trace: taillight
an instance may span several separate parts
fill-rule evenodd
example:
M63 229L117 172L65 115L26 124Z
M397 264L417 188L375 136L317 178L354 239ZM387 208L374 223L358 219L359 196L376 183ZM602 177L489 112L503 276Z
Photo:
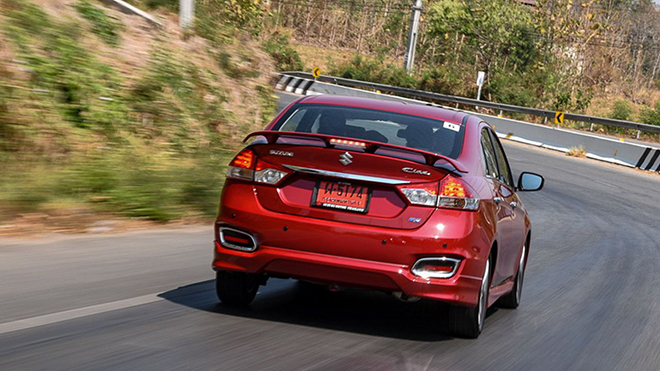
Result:
M406 197L410 203L415 205L436 206L437 202L438 192L438 185L437 181L432 183L416 184L397 186L400 190Z
M457 209L474 210L478 209L479 203L479 199L473 197L474 193L463 181L450 175L441 180L439 184L437 182L418 184L411 184L398 186L399 190L403 193L410 203L414 205L419 205L446 208L453 208Z
M279 183L289 172L279 166L273 165L261 160L257 160L256 168L254 176L254 181L258 183L273 184L273 185Z
M279 183L283 178L287 176L290 172L279 166L271 164L257 158L256 154L251 149L244 149L229 164L226 177L245 180L274 185Z
M444 208L452 208L470 210L476 210L479 206L479 199L473 197L474 195L473 191L469 187L469 186L461 180L450 175L448 175L440 181L440 192L438 199L437 206Z
M231 161L228 167L227 172L227 178L233 178L247 180L253 180L253 176L254 172L253 169L256 162L256 157L254 153L249 149L244 149Z

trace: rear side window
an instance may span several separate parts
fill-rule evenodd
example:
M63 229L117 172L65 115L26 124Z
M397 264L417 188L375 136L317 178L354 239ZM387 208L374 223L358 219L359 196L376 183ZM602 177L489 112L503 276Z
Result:
M497 179L499 178L499 174L497 166L497 162L495 154L495 150L492 143L488 133L488 129L484 128L481 132L481 136L482 158L486 175L486 176Z
M505 154L502 146L500 142L495 133L491 131L490 134L495 147L496 155L500 176L499 180L503 183L507 184L511 187L514 187L511 171Z
M307 109L296 109L287 119L281 126L280 131L290 131L295 132L307 112Z
M465 126L439 120L403 114L375 110L329 105L300 104L295 106L275 124L273 130L332 135L392 144L435 153L452 158L458 158L462 150Z

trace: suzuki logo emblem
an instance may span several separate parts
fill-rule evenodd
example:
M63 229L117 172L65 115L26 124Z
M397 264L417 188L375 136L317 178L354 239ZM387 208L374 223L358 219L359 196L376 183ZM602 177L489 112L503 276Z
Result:
M354 157L348 152L346 152L340 155L340 157L339 162L345 166L346 166L352 163L354 161L350 160Z

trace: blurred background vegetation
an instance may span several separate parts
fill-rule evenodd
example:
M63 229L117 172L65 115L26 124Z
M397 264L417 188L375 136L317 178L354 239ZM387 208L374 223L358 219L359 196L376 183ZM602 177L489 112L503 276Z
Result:
M476 71L486 71L486 77L481 99L511 104L609 117L620 117L629 107L628 119L657 125L660 112L655 103L660 101L660 10L651 0L424 0L414 71L410 76L402 68L409 25L412 0L333 1L329 0L272 0L270 6L277 26L291 32L295 49L299 51L305 64L320 64L329 74L462 96L476 97ZM637 132L618 128L597 126L598 131L623 136L635 136ZM644 139L659 140L659 136L647 135ZM577 129L581 124L568 123Z
M30 215L74 221L95 215L164 221L214 216L226 166L246 133L264 127L274 114L273 71L307 70L320 65L323 73L474 98L477 71L486 71L483 99L511 104L584 113L660 125L660 13L651 0L425 0L414 71L409 75L402 68L412 0L196 0L196 17L193 28L183 31L178 26L178 0L127 0L154 15L165 25L159 30L138 17L122 13L98 0L0 0L0 226ZM636 135L633 131L597 126L600 132L622 136ZM649 134L644 139L659 140Z
M245 134L262 127L274 116L276 104L272 89L272 72L282 68L301 69L300 61L281 36L262 33L263 8L255 1L207 1L198 3L199 18L193 31L183 32L177 25L177 2L166 0L131 1L157 15L165 25L157 30L139 17L123 14L95 0L0 0L0 169L0 224L25 216L40 215L74 223L76 218L97 214L163 221L184 218L205 218L216 214L225 167Z

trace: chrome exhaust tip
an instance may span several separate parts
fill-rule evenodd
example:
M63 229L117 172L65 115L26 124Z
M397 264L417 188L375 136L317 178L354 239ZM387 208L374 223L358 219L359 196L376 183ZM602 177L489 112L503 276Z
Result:
M255 238L250 234L246 232L236 229L222 226L218 228L220 244L224 247L231 249L242 251L250 252L255 251L257 247L257 243Z

